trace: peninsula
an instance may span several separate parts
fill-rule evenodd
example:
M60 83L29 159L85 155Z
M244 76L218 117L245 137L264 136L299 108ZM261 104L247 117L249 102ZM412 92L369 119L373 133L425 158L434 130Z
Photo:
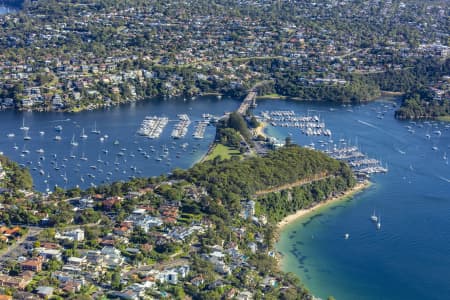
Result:
M256 156L240 160L233 159L227 160L214 159L197 164L189 170L175 169L171 175L149 178L138 178L125 183L118 182L83 191L77 188L65 191L59 188L49 195L33 192L28 172L1 156L0 199L3 236L8 237L2 245L3 251L0 258L4 263L0 282L10 286L2 291L18 297L30 297L34 294L73 299L101 299L105 296L123 298L132 295L137 298L171 296L180 300L187 296L199 299L218 299L225 294L231 297L263 297L293 299L311 299L309 293L301 286L296 277L280 272L275 261L274 238L277 222L298 210L341 194L355 186L355 177L348 166L319 152L289 145L262 157ZM4 234L17 230L14 236Z

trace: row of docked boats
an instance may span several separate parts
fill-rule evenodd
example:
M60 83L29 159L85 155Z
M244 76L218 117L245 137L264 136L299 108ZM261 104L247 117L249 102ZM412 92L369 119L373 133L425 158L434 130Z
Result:
M137 134L153 139L159 138L161 134L166 126L170 120L166 117L148 116L143 120Z
M202 121L199 121L196 126L194 132L193 137L196 139L203 139L206 129L207 125L208 127L209 121L205 120Z
M185 137L188 131L188 128L191 122L189 116L186 114L180 114L176 116L179 118L179 121L172 130L171 137L177 139Z
M155 139L159 138L165 128L170 120L166 117L151 116L147 116L142 122L140 127L137 132L139 135L149 137L147 138ZM186 114L179 114L177 122L174 126L171 133L171 137L175 139L179 139L185 137L188 132L188 129L191 123L190 117ZM205 134L206 128L213 120L214 116L207 114L202 114L203 120L196 122L196 126L192 135L195 139L203 139Z
M311 116L307 115L307 116L298 115L293 111L276 110L274 111L265 111L260 114L264 122L266 122L275 127L299 128L304 135L311 136L331 136L332 134L331 130L326 128L325 122L321 121L319 116L315 115Z
M335 145L333 149L323 150L326 154L335 159L346 162L352 169L357 176L364 177L368 177L372 174L377 173L387 173L389 168L383 166L379 160L368 157L364 154L355 146L346 146L338 147Z

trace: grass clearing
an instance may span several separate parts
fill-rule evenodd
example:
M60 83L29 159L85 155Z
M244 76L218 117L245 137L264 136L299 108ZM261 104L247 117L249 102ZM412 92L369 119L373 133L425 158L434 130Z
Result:
M234 156L238 156L240 157L242 156L238 149L231 148L221 144L216 144L213 149L210 153L205 159L205 161L214 159L215 158L219 156L223 159L229 159Z
M257 99L270 99L268 100L272 99L276 100L281 99L285 99L288 97L274 93L270 94L267 94L259 96L257 96Z

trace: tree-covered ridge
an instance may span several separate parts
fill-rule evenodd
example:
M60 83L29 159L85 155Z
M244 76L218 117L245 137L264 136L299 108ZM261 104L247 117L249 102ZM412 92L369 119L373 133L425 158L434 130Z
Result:
M378 73L360 76L367 84L376 84L381 90L407 93L420 89L421 87L433 84L443 76L450 74L450 59L442 60L435 59L427 57L423 59L411 61L403 70L392 70L382 73Z
M241 197L248 197L253 195L258 191L287 184L296 182L303 179L311 178L320 174L325 176L329 175L334 176L341 176L345 179L347 187L354 184L353 176L348 166L329 157L319 152L295 146L288 146L277 151L273 151L264 157L254 157L241 161L230 160L221 162L218 160L209 161L195 166L182 175L182 178L193 183L206 187L212 197L223 199L226 193Z
M300 299L309 300L313 298L294 275L281 272L274 257L274 246L276 223L282 218L300 208L305 208L345 191L354 184L354 178L348 166L328 157L322 153L302 148L286 142L288 146L269 152L265 157L249 157L240 161L215 159L200 163L188 170L174 170L171 175L147 178L136 178L127 182L118 182L88 189L83 191L78 188L66 191L57 187L51 195L35 194L22 199L16 196L0 200L4 208L0 213L0 218L5 224L30 225L40 231L33 245L35 251L29 251L28 258L36 257L38 249L47 244L60 247L62 255L61 263L53 259L43 263L44 267L27 288L31 291L44 280L48 286L56 287L59 283L53 279L53 272L63 270L70 258L83 256L86 251L101 252L107 246L116 249L116 256L124 259L117 268L89 262L78 275L86 280L87 287L73 293L56 288L56 296L71 299L100 299L102 294L111 298L115 292L127 292L150 276L166 272L170 265L181 263L190 269L186 277L178 277L178 283L169 283L156 280L155 286L149 289L143 287L143 293L156 298L161 295L158 291L163 291L175 299L224 299L223 295L230 295L230 299L238 298L239 293L252 295L252 299ZM67 232L75 228L84 231L83 241L60 240L55 233ZM100 268L102 276L90 277L91 267ZM14 168L5 158L0 157L7 173ZM141 222L145 220L162 221L149 226ZM14 269L7 266L2 271ZM242 124L237 117L236 125Z
M10 160L6 157L0 154L0 162L5 172L5 176L0 182L0 186L10 191L27 190L31 190L33 186L33 181L31 175L28 170L28 169L20 167L17 163Z
M392 91L402 91L407 93L403 97L401 106L395 113L396 118L403 119L432 119L450 116L450 85L448 79L450 72L450 58L443 61L430 61L421 63L410 69L400 72L388 74L383 78L377 78L381 86L386 85L390 87Z
M259 212L268 217L269 222L279 222L285 217L299 210L308 208L331 197L338 195L344 192L349 188L353 181L346 180L346 177L330 177L316 181L289 189L278 192L271 193L258 197L257 200L259 207Z
M423 88L416 91L409 93L405 95L403 100L402 105L395 113L395 117L399 119L433 119L450 115L450 100L435 97L433 92L427 88Z

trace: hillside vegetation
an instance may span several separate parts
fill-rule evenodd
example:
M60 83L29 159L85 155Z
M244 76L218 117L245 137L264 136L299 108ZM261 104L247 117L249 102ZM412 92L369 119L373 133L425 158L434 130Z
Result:
M253 196L256 192L296 182L303 179L313 178L317 175L330 175L342 178L344 185L349 187L354 185L354 179L350 169L348 166L329 157L322 153L296 146L289 146L276 151L270 152L266 157L253 157L243 161L229 160L221 162L217 159L199 164L182 174L181 178L198 185L204 186L213 198L217 198L230 201L233 199L239 199Z

